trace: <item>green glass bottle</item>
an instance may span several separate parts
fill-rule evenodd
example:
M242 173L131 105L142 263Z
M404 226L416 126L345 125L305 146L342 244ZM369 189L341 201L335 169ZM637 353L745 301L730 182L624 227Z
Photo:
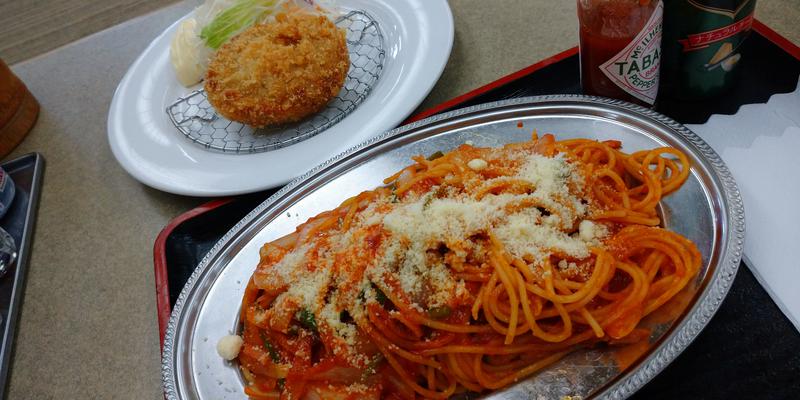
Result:
M662 81L660 92L669 97L685 100L700 100L719 95L730 89L739 78L741 58L740 48L751 31L756 0L665 0L662 46Z

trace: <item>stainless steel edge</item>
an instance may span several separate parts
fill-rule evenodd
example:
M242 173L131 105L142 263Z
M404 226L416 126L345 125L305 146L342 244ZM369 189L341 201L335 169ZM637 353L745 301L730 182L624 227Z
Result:
M13 351L13 342L16 332L16 327L22 305L22 297L24 292L29 266L30 254L32 250L36 216L38 211L39 201L45 164L44 156L37 152L33 152L4 163L6 165L21 163L27 163L26 159L32 158L33 170L27 200L28 204L24 217L23 228L20 240L17 244L18 248L18 255L14 266L13 277L9 276L4 279L13 279L13 288L10 296L9 307L6 320L1 323L0 334L6 333L6 349L0 349L0 389L0 400L5 399L11 364L11 355ZM16 197L23 196L18 191Z
M701 156L700 164L710 172L711 182L705 182L718 190L722 225L719 240L719 259L715 260L708 283L684 318L675 325L657 347L640 363L594 395L604 399L619 399L628 397L660 372L686 348L708 322L719 307L733 282L741 258L744 235L744 211L739 191L732 176L718 155L697 135L671 119L653 111L621 101L581 95L554 95L520 98L479 105L438 115L384 133L328 160L293 181L256 208L230 230L207 254L187 282L176 303L167 328L162 357L162 376L166 398L173 400L182 399L176 372L177 356L191 349L181 348L180 340L188 341L187 332L179 333L178 329L186 317L186 310L197 311L186 305L187 299L196 291L209 283L202 280L211 265L222 263L236 251L233 244L254 235L257 228L253 221L263 221L276 217L272 213L327 179L340 174L379 153L383 145L404 143L403 137L412 134L418 136L434 125L437 129L456 128L471 116L507 113L530 106L544 107L566 103L578 108L603 108L611 117L630 118L632 122L667 129L679 135L693 151Z
M719 181L722 205L722 211L727 218L724 218L726 234L720 242L722 258L717 262L708 286L700 294L694 305L660 345L634 369L597 394L597 399L625 399L642 387L671 363L683 350L689 346L716 313L730 289L742 259L745 230L745 221L744 206L739 189L730 171L716 152L703 140L692 131L672 119L652 110L615 100L603 99L606 103L617 105L643 114L667 126L689 141L709 163Z

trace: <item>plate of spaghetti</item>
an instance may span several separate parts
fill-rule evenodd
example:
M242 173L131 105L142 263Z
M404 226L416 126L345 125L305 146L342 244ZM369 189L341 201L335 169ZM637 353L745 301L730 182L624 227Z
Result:
M391 131L322 164L275 194L234 227L208 254L187 283L174 308L165 339L162 371L168 399L424 399L623 398L633 393L673 360L703 328L724 299L739 265L744 227L742 204L734 181L717 155L692 132L664 116L628 103L583 96L549 96L510 100L451 112Z

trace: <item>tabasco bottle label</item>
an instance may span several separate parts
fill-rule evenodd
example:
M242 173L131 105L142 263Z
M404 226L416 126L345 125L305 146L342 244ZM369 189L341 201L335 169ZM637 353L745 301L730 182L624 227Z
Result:
M650 104L654 104L657 96L659 84L659 74L661 55L661 46L663 11L663 1L659 0L650 18L636 37L620 52L599 67L608 78L626 92L638 99Z

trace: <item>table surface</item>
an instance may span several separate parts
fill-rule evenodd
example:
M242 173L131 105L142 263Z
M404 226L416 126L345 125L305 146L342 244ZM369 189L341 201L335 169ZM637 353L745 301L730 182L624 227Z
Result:
M152 257L153 240L172 217L207 200L171 195L144 186L126 174L113 158L106 139L107 110L117 84L134 59L158 33L192 8L194 2L181 2L90 36L43 55L11 66L43 105L36 128L8 159L33 151L42 152L47 162L28 278L20 320L8 394L10 399L55 399L70 398L161 399L160 364ZM456 30L455 43L444 75L420 108L427 108L571 47L578 43L574 1L503 0L498 2L471 0L451 0ZM800 1L758 0L757 18L796 43L800 41Z
M64 45L96 32L118 24L137 16L160 9L168 4L178 2L175 0L0 0L0 35L3 39L0 43L0 58L10 65Z

